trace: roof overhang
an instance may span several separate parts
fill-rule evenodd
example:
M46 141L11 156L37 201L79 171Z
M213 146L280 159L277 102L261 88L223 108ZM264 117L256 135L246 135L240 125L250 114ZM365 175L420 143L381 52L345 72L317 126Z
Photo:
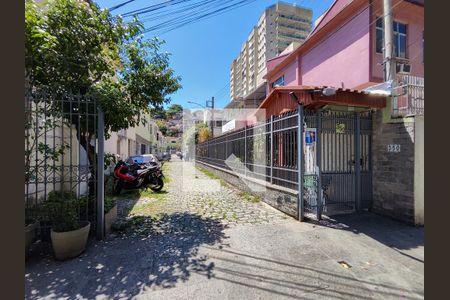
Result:
M381 93L373 92L368 92L360 90L338 88L323 86L286 86L275 88L261 104L258 108L266 108L274 101L281 96L292 94L293 102L296 97L298 103L304 105L305 108L310 109L315 109L327 105L339 105L361 107L380 109L386 107L386 95ZM324 93L325 88L329 91L335 91L335 93L327 96Z

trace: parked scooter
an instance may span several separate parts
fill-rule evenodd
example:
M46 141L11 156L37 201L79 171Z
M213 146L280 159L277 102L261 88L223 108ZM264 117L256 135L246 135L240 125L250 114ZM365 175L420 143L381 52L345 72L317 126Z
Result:
M120 194L122 189L129 190L144 188L148 187L154 191L157 192L161 191L164 185L163 179L163 175L162 171L160 167L157 163L143 164L129 164L121 160L120 160L115 167L114 172L114 176L113 193L116 195Z

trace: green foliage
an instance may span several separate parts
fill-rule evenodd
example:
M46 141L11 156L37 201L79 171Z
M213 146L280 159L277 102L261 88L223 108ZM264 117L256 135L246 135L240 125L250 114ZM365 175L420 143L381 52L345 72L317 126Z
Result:
M243 191L241 192L239 192L239 196L243 199L248 202L255 203L257 203L261 201L261 197L253 195L247 192Z
M117 159L116 155L112 153L107 153L107 151L104 155L104 169L106 169L111 165L115 165L117 163Z
M180 89L179 79L169 66L169 54L159 51L163 42L157 39L143 40L143 24L136 20L126 23L120 17L114 17L106 10L102 10L94 3L75 0L56 0L47 2L44 8L37 6L35 1L27 0L25 4L25 60L26 74L32 87L42 89L58 94L69 91L75 91L95 97L105 114L105 134L142 123L141 115L153 107L159 108L170 101L169 95ZM93 128L84 128L85 131L93 132Z
M105 195L104 202L104 212L105 214L109 212L116 204L116 199L114 197Z
M202 143L211 137L211 130L207 123L206 122L202 122L197 124L196 123L195 132L195 144Z
M149 109L150 115L153 119L167 119L166 111L165 111L163 107L153 107Z
M168 129L164 121L160 120L156 120L156 123L159 129L163 135L166 135L168 130Z
M204 173L205 175L211 179L215 180L219 180L220 184L224 187L228 187L229 186L227 182L220 177L216 175L210 171L203 168L197 166L196 168L200 171Z
M172 104L167 110L167 116L171 118L175 115L181 113L183 111L183 107L181 105L177 104Z
M43 204L43 207L48 218L52 225L52 229L57 232L65 232L75 230L80 228L78 210L80 206L84 204L85 198L78 199L73 192L59 192L53 191L49 193L48 198Z
M27 107L25 113L25 129L24 133L25 141L25 149L24 153L25 157L25 182L27 183L36 179L38 170L45 168L45 171L50 172L55 171L58 166L53 166L53 162L58 162L60 157L64 154L66 150L70 148L69 144L66 141L59 145L57 144L51 147L45 142L45 137L54 130L58 130L65 122L61 120L60 114L52 110L52 104L48 101L42 101L38 104L32 104Z

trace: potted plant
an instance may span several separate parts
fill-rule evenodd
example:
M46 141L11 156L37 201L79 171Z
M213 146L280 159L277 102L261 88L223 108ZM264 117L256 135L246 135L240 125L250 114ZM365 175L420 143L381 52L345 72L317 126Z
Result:
M52 225L51 234L51 239L54 252L56 259L61 260L75 257L82 253L85 250L90 229L90 221L80 221L78 211L80 201L73 192L56 192L54 191L49 194L47 201L44 203L47 213Z
M117 206L116 202L114 198L110 196L105 196L104 206L105 218L105 233L108 234L110 233L112 225L117 219Z

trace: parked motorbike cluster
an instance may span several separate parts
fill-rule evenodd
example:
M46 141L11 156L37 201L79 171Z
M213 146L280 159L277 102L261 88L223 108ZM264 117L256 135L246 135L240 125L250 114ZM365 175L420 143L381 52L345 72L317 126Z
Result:
M123 190L121 189L130 190L144 188L149 188L154 191L157 192L161 191L164 185L163 177L164 177L161 169L162 165L152 154L133 156L125 161L121 160L117 163L114 169L114 174L113 193L117 195Z

